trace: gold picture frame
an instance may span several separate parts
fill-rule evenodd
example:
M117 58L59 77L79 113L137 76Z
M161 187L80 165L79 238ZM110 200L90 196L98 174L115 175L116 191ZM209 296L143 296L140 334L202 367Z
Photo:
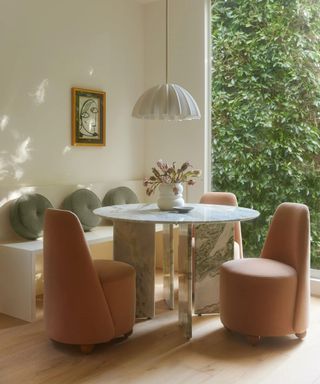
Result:
M96 90L85 89L73 87L72 90L72 146L106 146L106 93L102 91Z

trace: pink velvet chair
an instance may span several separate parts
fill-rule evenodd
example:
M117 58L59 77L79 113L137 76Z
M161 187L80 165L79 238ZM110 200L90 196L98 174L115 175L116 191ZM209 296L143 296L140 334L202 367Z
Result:
M310 253L309 212L308 207L302 204L294 203L282 203L277 209L272 220L266 240L260 257L228 261L221 266L220 273L220 309L221 321L227 329L246 335L252 344L256 344L262 337L294 334L299 338L303 338L306 334L308 323L308 317L310 289L309 276Z
M207 192L200 198L200 203L205 204L228 205L233 206L237 206L238 204L235 194L228 192ZM240 222L236 222L234 226L234 259L238 259L243 257L242 236L241 233L241 226Z
M45 214L44 235L44 311L46 331L50 339L63 343L79 345L82 352L87 353L91 352L95 344L106 342L114 338L131 335L135 319L135 271L133 267L125 263L105 260L92 260L80 221L73 212L53 209L48 209Z

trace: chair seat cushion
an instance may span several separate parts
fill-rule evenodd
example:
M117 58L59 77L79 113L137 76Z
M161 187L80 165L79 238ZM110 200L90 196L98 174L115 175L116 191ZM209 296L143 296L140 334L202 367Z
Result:
M136 195L130 188L123 186L112 189L110 190L109 190L104 197L102 203L103 206L117 205L124 204L132 204L139 203L139 201Z
M101 219L96 215L93 212L94 209L101 207L101 203L99 198L97 197L95 193L87 189L79 189L71 194L63 201L62 205L63 209L71 211L77 215L80 221L84 231L90 231L94 227L98 225Z
M97 273L102 284L106 282L109 283L120 280L130 278L135 278L135 268L130 265L126 263L117 261L109 260L103 260L99 259L93 261L95 269Z
M221 319L224 325L230 329L247 335L256 336L278 336L293 333L293 323L297 285L297 274L295 269L290 266L272 259L260 258L248 258L244 259L227 261L220 267L220 307Z
M23 195L12 203L10 210L10 219L11 225L15 232L22 237L30 240L34 240L41 236L42 234L44 222L44 215L47 208L52 208L52 205L49 200L45 197L39 194L33 193L35 194L27 194Z
M132 330L135 320L136 287L136 275L134 267L126 263L108 260L94 260L93 263L98 276L111 312L114 323L116 337L120 336L129 332Z
M272 279L296 277L296 272L294 268L290 266L275 260L263 258L244 258L246 259L228 261L223 264L223 268L227 270L231 273L235 275L245 276L249 277L270 279Z

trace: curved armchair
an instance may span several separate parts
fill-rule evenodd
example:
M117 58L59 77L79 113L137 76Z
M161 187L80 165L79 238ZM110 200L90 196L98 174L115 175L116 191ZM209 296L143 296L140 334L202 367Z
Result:
M251 343L255 344L264 336L279 336L294 334L299 338L303 338L306 334L308 323L309 293L310 236L309 232L310 223L308 207L302 204L292 203L282 203L276 210L260 257L228 261L221 266L220 273L220 306L221 320L225 327L246 335Z
M236 195L230 192L208 192L204 194L200 199L200 203L205 204L227 205L234 206L238 206ZM241 230L241 225L239 221L234 224L234 259L238 259L243 257L242 237Z
M92 261L90 253L80 221L73 212L53 209L48 209L45 216L44 233L44 305L45 325L49 338L62 343L79 345L83 352L90 353L95 344L106 342L116 337L129 335L132 331L135 319L135 271L133 267L125 263L103 260Z

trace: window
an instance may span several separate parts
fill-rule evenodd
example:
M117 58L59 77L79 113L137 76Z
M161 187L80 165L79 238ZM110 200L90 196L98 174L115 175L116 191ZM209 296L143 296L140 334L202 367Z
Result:
M254 208L260 211L261 215L257 221L243 225L244 249L247 256L259 256L271 218L276 207L283 201L301 202L308 205L311 213L312 257L312 268L320 268L320 143L319 128L320 106L320 8L317 3L304 0L273 1L231 0L213 0L211 9L213 62L212 67L212 189L230 191L236 194L240 205Z

